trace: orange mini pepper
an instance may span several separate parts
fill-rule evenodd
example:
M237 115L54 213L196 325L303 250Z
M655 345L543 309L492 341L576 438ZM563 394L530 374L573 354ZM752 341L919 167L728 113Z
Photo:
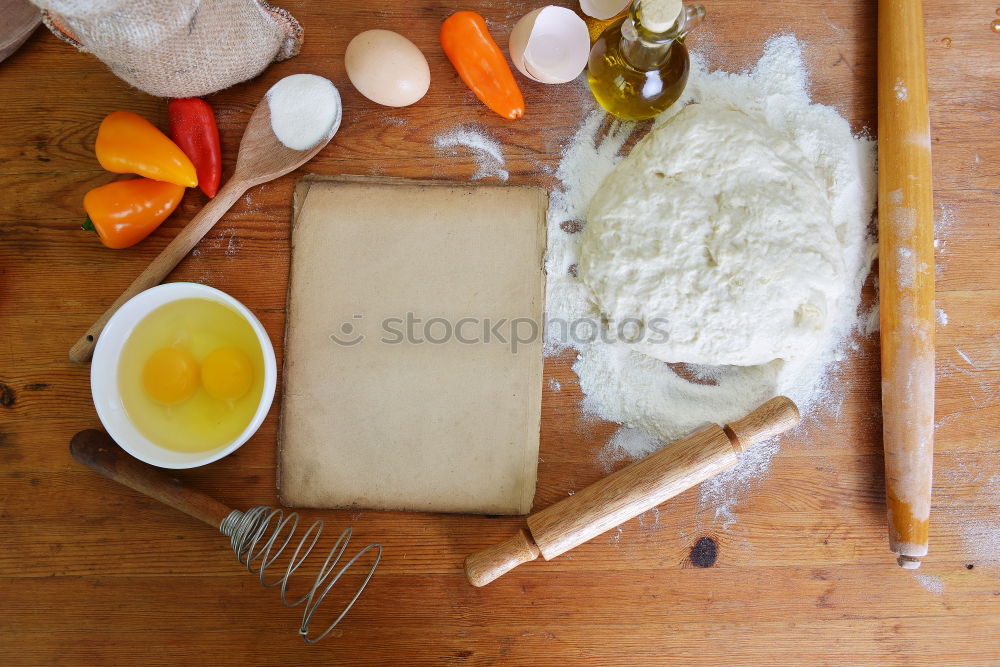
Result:
M524 115L524 100L505 57L489 33L483 17L471 11L460 11L453 14L442 24L440 38L444 51L463 81L484 104L504 118L515 119Z
M114 173L132 173L148 178L186 187L196 187L198 182L195 168L191 161L179 147L151 123L137 114L125 111L116 111L106 116L99 127L95 149L97 158L103 168Z
M95 188L86 193L83 203L89 219L83 229L95 229L104 245L116 249L129 247L141 241L160 225L178 207L186 188L177 184L143 178L119 181Z

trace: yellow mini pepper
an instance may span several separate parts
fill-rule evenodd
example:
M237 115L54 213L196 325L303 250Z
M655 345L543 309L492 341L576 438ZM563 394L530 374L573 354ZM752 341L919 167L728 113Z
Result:
M191 161L179 147L147 120L136 114L125 111L117 111L108 115L100 124L95 149L97 158L103 168L114 173L132 173L158 181L162 181L185 187L196 187L198 182L195 168Z

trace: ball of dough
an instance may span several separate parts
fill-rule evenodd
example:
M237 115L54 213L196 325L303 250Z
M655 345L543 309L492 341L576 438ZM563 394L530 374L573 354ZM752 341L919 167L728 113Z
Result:
M841 247L836 236L829 198L806 159L788 138L748 114L717 105L692 104L649 133L606 179L590 202L578 270L612 332L620 332L637 349L662 361L722 365L756 365L808 354L822 339L829 325L828 314L841 294L846 280ZM642 339L634 343L639 326L642 322Z

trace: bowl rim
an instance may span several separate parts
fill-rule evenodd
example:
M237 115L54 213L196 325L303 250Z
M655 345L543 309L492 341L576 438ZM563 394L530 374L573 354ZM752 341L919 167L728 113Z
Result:
M204 284L187 282L173 282L155 286L137 294L123 304L110 318L98 338L92 360L90 377L92 398L100 421L114 441L133 457L158 467L172 469L194 468L214 462L236 451L257 431L269 412L276 391L277 368L274 350L267 332L253 313L236 298L216 288ZM137 324L154 310L168 303L190 298L200 298L222 303L237 311L252 328L261 347L264 360L264 380L261 398L252 419L234 440L220 447L203 452L178 452L160 446L140 432L127 416L118 391L118 367L124 342L130 337Z

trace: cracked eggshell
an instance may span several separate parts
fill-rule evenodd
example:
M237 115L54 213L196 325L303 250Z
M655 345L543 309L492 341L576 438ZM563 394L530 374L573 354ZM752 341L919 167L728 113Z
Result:
M532 80L550 84L565 83L576 78L586 67L590 50L590 36L585 22L574 11L558 6L545 6L529 13L520 19L512 30L509 41L509 50L512 62L519 71Z
M599 20L606 20L615 17L629 5L631 0L580 0L580 8L586 15Z

